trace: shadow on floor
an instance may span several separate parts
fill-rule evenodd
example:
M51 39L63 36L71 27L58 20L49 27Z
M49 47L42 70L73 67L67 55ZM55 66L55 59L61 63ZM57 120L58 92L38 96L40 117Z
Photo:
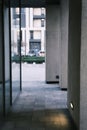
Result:
M38 110L27 112L10 112L5 120L5 123L2 129L0 130L76 130L76 128L69 114L69 111L66 109L57 109L51 110L47 109L49 110Z

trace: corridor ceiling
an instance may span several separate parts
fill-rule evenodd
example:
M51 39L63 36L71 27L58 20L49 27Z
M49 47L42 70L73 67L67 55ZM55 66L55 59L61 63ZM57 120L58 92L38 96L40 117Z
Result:
M18 7L19 5L20 3L21 5L21 7L45 7L47 5L59 4L59 1L61 0L10 0L10 6L13 7ZM6 5L9 5L9 0L5 0ZM18 2L17 3L17 1L18 1Z

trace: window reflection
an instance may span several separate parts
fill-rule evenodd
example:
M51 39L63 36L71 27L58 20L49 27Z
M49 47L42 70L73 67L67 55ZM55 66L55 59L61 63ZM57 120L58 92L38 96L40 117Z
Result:
M19 18L20 9L18 8L11 8L11 62L12 76L12 102L15 100L20 90L20 16ZM14 62L15 60L16 58L16 62Z
M0 80L0 117L1 117L3 109L3 94L2 96L3 92L3 85Z

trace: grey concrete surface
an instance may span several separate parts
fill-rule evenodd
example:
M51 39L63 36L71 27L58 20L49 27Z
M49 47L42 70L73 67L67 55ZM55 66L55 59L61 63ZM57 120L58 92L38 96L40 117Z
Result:
M87 128L87 2L86 0L82 0L82 18L81 22L82 20L81 31L81 58L80 73L80 80L81 78L80 83L80 130L86 130Z
M81 40L81 36L80 38L81 34L81 0L77 0L77 1L70 0L69 3L69 40L68 57L68 107L74 120L78 127L79 130L79 122L80 116L79 118L80 108L80 52ZM74 108L73 110L70 104L71 103L72 103ZM82 128L81 130L83 130Z
M59 42L60 28L59 30L60 26L59 27L60 14L59 5L48 5L46 8L46 81L50 82L55 81L55 82L59 80L56 77L56 75L59 75Z
M68 0L61 0L60 11L60 22L61 30L60 28L61 33L59 34L61 34L59 51L60 53L60 58L59 56L60 59L59 66L60 76L59 74L60 78L60 87L63 88L67 88L68 86L68 31L69 17L69 4Z

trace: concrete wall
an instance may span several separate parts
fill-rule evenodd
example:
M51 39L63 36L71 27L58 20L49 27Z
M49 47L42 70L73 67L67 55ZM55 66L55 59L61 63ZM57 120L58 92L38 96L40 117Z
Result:
M79 104L80 100L80 51L81 35L81 23L80 25L81 17L81 1L79 0L75 1L77 0L70 0L69 3L69 40L68 57L68 106L71 114L78 128L79 126L79 118L80 102ZM73 109L71 105L69 104L72 103L72 104L74 108ZM81 130L83 130L82 128Z
M87 128L87 0L82 0L82 19L81 34L82 34L81 37L81 69L80 74L81 72L80 88L80 130L86 130Z
M46 7L46 81L49 82L55 82L59 80L57 78L56 80L56 75L59 75L59 33L60 35L59 28L59 23L60 13L59 6L57 5L50 5Z
M59 63L60 67L59 65L60 74L59 77L60 75L60 80L59 78L60 83L60 87L63 88L67 88L68 84L67 78L68 76L68 24L69 10L68 0L61 0L60 11L60 21L61 31L61 35L60 48L59 46L60 50L59 49L60 53L60 58L59 56L60 60L60 65Z

